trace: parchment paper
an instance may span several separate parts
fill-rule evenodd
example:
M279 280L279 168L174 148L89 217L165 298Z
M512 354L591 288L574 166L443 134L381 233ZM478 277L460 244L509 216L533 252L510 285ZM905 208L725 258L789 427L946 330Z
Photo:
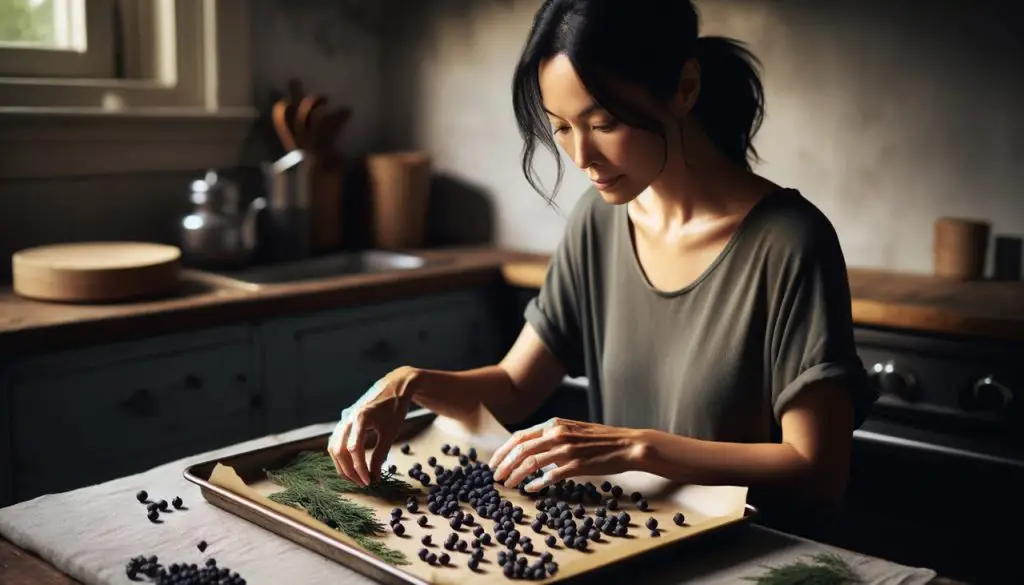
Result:
M556 533L546 527L537 535L529 526L537 511L535 502L511 489L495 484L501 496L524 509L524 520L516 529L532 537L534 547L533 559L549 549L560 568L557 574L543 581L553 583L739 520L744 513L748 488L731 486L682 486L653 475L640 472L627 472L607 477L583 476L573 478L577 483L590 481L598 485L606 480L623 488L625 495L619 499L619 511L628 511L631 517L630 533L626 538L602 535L601 542L589 542L587 552L565 548L560 539L556 547L550 548L543 542L547 535ZM403 507L406 533L400 538L389 530L380 539L384 544L405 553L411 564L396 567L435 584L488 584L504 577L496 560L496 552L505 548L492 540L476 573L466 566L471 548L466 553L444 551L442 544L452 530L446 518L428 513L421 497L420 512L410 515L401 502L389 502L357 494L346 494L345 497L378 510L378 519L386 525L392 507ZM401 478L414 463L420 462L436 482L425 460L433 454L446 469L458 465L457 457L440 453L441 444L458 445L463 452L475 446L480 461L485 461L512 435L482 406L472 421L464 422L439 416L422 432L406 440L411 448L409 455L401 453L397 445L393 446L385 465L396 464ZM287 516L340 542L359 547L350 537L315 520L303 511L271 501L266 496L282 489L266 480L247 485L230 466L218 464L209 478L211 483ZM445 552L451 556L450 567L431 566L417 557L424 534L432 534L433 544L429 549L439 556ZM638 511L627 495L633 491L642 492L651 507L645 512ZM493 522L489 519L480 520L474 510L463 504L464 511L471 513L493 538ZM652 537L644 525L649 517L657 518L660 536ZM683 512L687 521L683 527L676 526L671 519L676 512ZM460 537L468 542L473 540L472 526L459 529ZM429 524L421 528L415 521L425 513ZM596 507L585 504L589 514ZM418 482L407 480L418 487Z

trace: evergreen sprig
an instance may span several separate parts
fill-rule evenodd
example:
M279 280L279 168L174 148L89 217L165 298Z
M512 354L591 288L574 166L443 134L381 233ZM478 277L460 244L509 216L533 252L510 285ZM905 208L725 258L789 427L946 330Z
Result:
M325 453L306 451L298 454L285 466L273 473L279 476L284 476L283 481L289 481L291 477L316 482L326 488L339 493L357 493L393 501L403 501L410 495L418 494L419 490L408 483L398 479L388 471L383 471L379 480L366 487L358 485L338 475L331 458Z
M306 511L310 516L332 528L344 532L369 552L385 562L395 565L408 564L406 556L400 551L392 549L372 538L384 534L385 526L376 519L374 509L361 505L341 496L340 493L359 493L387 499L403 498L418 491L406 483L396 479L389 472L382 475L381 480L367 487L359 486L343 478L339 477L328 455L312 452L302 452L285 466L277 470L264 470L269 480L286 489L268 496L272 501Z
M820 553L809 557L814 562L798 561L791 564L777 567L767 567L766 573L760 576L743 578L744 580L752 581L760 585L841 585L860 582L859 578L851 566L839 555L832 553Z

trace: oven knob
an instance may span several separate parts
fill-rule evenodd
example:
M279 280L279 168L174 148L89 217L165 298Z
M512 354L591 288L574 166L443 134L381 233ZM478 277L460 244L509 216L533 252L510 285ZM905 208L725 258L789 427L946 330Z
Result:
M905 369L898 367L894 361L888 361L875 363L870 372L870 376L874 379L882 393L893 395L907 401L912 401L917 397L919 390L916 378L912 373Z
M1013 405L1015 396L1011 389L997 381L993 375L986 375L978 380L971 389L968 407L972 410L983 410L993 412L1003 412Z

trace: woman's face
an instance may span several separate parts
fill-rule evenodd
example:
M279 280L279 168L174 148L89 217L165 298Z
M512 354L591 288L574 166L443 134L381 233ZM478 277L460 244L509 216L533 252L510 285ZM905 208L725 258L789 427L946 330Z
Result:
M627 203L644 191L661 173L665 156L664 143L656 134L628 126L614 119L596 103L583 84L567 56L560 54L540 64L539 79L544 108L548 113L555 139L577 166L584 171L607 202L614 204Z

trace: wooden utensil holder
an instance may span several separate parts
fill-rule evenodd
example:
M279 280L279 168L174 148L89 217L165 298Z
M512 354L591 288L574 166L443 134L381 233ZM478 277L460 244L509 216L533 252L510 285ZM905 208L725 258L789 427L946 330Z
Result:
M375 248L388 250L414 249L422 246L424 238L431 177L431 159L425 152L412 151L374 154L369 155L367 161L372 201Z
M978 280L984 278L987 251L991 228L989 223L982 221L947 217L936 220L934 227L933 254L934 258L934 271L936 276L956 280Z
M342 236L342 162L340 156L330 155L315 156L314 164L310 168L310 231L311 248L314 253L321 253L335 251L341 248Z

